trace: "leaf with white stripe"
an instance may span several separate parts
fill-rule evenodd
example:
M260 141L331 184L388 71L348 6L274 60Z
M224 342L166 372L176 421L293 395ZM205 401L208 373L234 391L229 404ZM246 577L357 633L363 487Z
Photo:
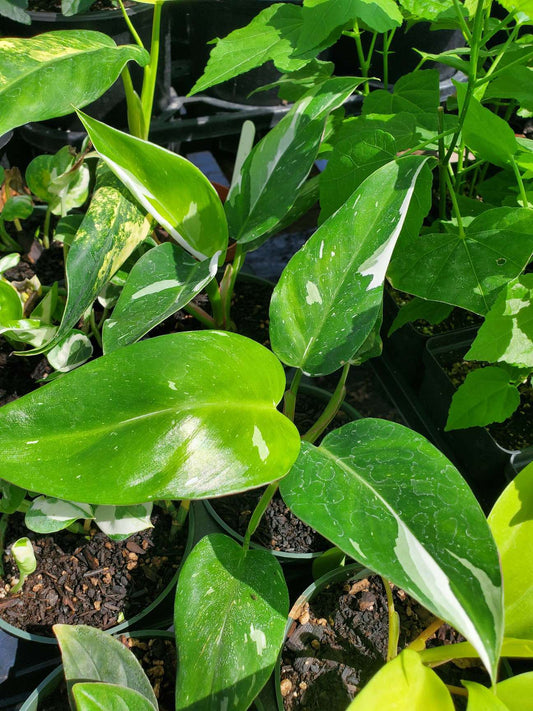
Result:
M140 531L153 527L151 521L151 515L153 506L152 502L129 506L117 506L105 505L95 506L94 515L95 522L102 531L112 540L122 540Z
M46 534L59 531L69 526L79 519L92 519L94 515L93 507L89 504L79 503L64 500L51 497L39 496L32 500L29 509L25 515L25 524L31 530L38 533Z
M355 357L372 330L379 316L383 297L383 284L391 256L405 221L415 187L420 179L422 189L430 190L431 178L428 170L421 174L428 158L411 156L385 164L369 176L334 215L329 218L294 256L284 270L273 294L270 309L270 333L273 350L283 362L312 375L330 374Z
M467 484L452 464L422 436L396 423L374 419L364 419L345 425L326 436L319 447L303 442L300 455L288 476L282 480L280 488L284 500L294 513L349 555L402 588L437 616L451 624L469 640L490 672L495 677L503 634L503 590L497 549L484 514Z

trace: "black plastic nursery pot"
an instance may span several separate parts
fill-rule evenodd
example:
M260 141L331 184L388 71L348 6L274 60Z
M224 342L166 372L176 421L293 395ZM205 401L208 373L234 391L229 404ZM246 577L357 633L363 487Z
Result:
M488 429L483 427L473 427L463 430L444 431L450 405L455 390L455 386L442 364L462 361L477 333L476 329L470 328L452 333L435 336L428 340L424 356L425 366L424 376L420 390L420 400L435 424L439 434L453 453L454 457L481 504L489 510L507 483L524 467L533 459L533 445L522 449L502 445Z
M191 507L188 518L188 533L182 558L170 580L152 601L137 613L108 629L110 633L115 634L131 629L138 625L141 620L150 620L150 625L154 627L160 627L170 624L172 619L172 602L170 593L175 590L182 566L195 541L196 532L194 507ZM0 629L8 634L28 642L57 646L57 641L55 637L46 636L42 634L34 633L21 629L0 618ZM27 580L26 585L32 583Z

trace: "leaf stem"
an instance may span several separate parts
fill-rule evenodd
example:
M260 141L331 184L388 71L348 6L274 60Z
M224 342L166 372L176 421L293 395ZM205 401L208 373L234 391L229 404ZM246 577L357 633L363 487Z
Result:
M289 388L285 393L284 398L284 415L294 422L296 400L297 394L303 373L301 369L297 369L294 375Z
M442 625L443 624L443 620L439 618L435 618L428 626L428 627L421 632L408 646L408 648L418 652L423 650L426 646L427 641L431 638Z
M135 42L140 48L144 49L144 45L141 39L133 25L131 20L127 12L122 0L118 0L120 8L122 12L124 18L129 30L133 37Z
M445 219L446 213L446 197L447 191L445 174L447 170L445 160L445 148L443 132L443 107L439 106L437 111L439 130L439 139L438 143L439 149L439 193L440 197L439 202L439 216L441 220Z
M388 620L389 625L388 644L386 661L389 662L397 656L398 650L399 630L400 632L399 616L395 609L391 586L388 580L382 576L381 577L387 598Z
M221 283L221 292L225 316L224 317L226 325L231 323L231 305L235 286L237 278L243 266L246 255L241 244L237 244L234 259L229 272L229 279L222 285Z
M243 550L248 552L251 537L256 530L264 513L269 505L279 486L279 482L275 481L268 485L261 498L256 506L248 524L243 543Z
M9 514L4 512L0 518L0 577L3 577L5 573L3 560L3 556L5 547L5 535L9 518Z
M91 332L94 337L100 348L103 348L102 338L98 329L98 324L97 326L95 315L94 308L91 308L90 316L89 318L90 328Z
M215 328L215 322L212 316L209 315L206 311L196 304L192 302L183 307L185 311L193 316L201 323L208 328Z
M50 241L49 236L51 216L51 211L49 207L48 208L45 215L45 219L43 227L43 245L45 249L50 249Z
M460 212L456 194L450 178L450 167L448 164L448 170L446 170L445 175L446 182L448 189L449 194L452 202L453 212L457 220L460 239L465 239L464 225L463 227L462 217Z
M150 53L150 61L144 70L143 85L141 95L141 101L143 117L144 130L144 134L143 138L147 139L149 134L154 98L160 47L160 33L162 6L162 2L158 0L154 5L154 9Z
M511 158L511 163L519 189L523 207L528 208L528 200L523 180L521 175L517 164L513 156Z
M206 285L206 291L210 301L213 313L215 328L225 329L225 316L224 309L219 286L215 278L214 278Z
M346 382L350 367L350 363L346 363L344 367L334 392L328 403L320 416L311 428L302 436L301 440L313 443L323 432L333 419L339 410L346 395Z

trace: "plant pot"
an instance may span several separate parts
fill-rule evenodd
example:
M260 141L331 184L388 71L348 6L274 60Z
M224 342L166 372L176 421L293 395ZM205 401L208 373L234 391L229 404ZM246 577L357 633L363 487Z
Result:
M486 509L490 509L508 481L533 459L533 445L522 450L502 446L487 428L479 427L443 432L455 387L440 362L443 357L455 357L460 361L469 348L477 333L476 329L465 329L457 332L434 337L428 340L424 356L425 364L425 371L420 393L420 400L432 418L441 436L452 451L465 476L481 503Z
M171 622L172 618L171 602L165 612L164 601L175 588L183 562L192 548L195 533L194 514L192 510L189 516L189 527L182 559L172 577L151 603L129 618L108 628L111 633L115 634L134 627L143 619L150 619L151 625L156 626L162 626ZM51 645L57 645L56 638L41 634L29 632L18 628L0 617L0 629L21 639ZM31 585L33 581L29 580L24 585ZM90 617L85 622L90 622Z

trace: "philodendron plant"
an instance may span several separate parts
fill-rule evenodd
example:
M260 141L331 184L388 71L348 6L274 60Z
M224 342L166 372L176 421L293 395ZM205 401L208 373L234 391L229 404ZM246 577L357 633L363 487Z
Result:
M177 590L174 626L179 662L176 683L176 709L247 709L255 692L268 676L277 654L276 642L283 632L287 602L281 593L281 577L272 556L263 551L244 551L218 533L202 538L187 561ZM483 593L505 628L501 656L526 657L533 656L532 558L528 552L532 525L533 487L533 465L529 466L507 487L488 518L500 555L506 594L504 616L499 593L485 585ZM54 629L60 645L67 687L73 711L91 711L96 708L114 709L120 699L130 709L158 709L157 701L148 680L131 651L107 633L84 626L56 625ZM425 643L443 621L438 618L399 655L393 628L390 660L358 694L347 711L363 709L395 709L451 711L455 708L450 691L431 667L450 661L478 657L480 651L469 642L425 649ZM533 689L533 674L526 673L496 681L490 689L476 682L463 681L463 688L453 687L453 692L468 696L468 711L524 711L530 702ZM331 513L340 532L334 537L351 556L360 543L375 552L388 535L377 527L369 543L351 510L328 492L331 503L310 510L308 519L330 535L332 528L325 525ZM411 570L427 583L436 572L422 552ZM440 513L460 526L460 507L444 495ZM458 592L445 577L441 591L443 604ZM471 589L463 601L473 603L480 590ZM347 501L352 495L353 478L343 493ZM393 558L392 547L387 554L383 548L382 559ZM199 645L203 645L201 665L197 664ZM262 574L258 575L259 559L266 564ZM336 481L332 464L328 481ZM468 535L476 535L471 524ZM414 564L415 545L410 552ZM209 622L215 616L216 626Z

